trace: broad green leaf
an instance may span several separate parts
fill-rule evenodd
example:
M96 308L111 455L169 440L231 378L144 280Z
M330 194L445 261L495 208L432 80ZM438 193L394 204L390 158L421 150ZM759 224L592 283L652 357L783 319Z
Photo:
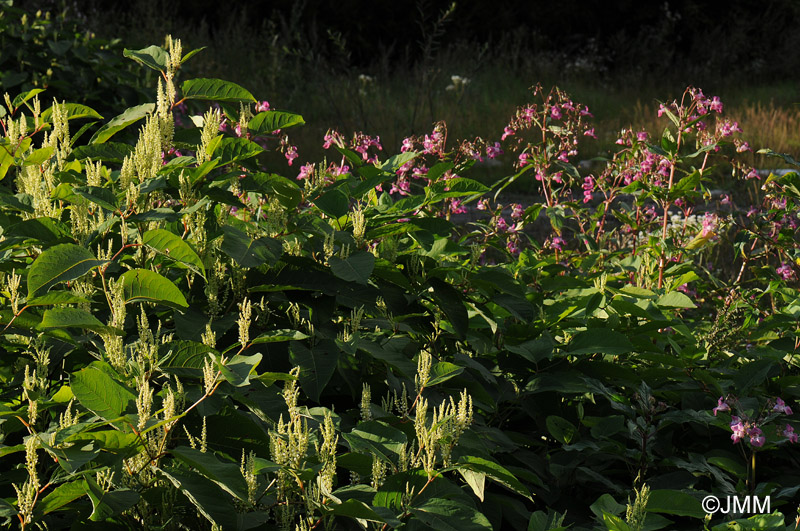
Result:
M136 396L127 389L118 383L106 372L95 366L90 366L70 375L70 386L74 395L82 405L105 420L112 420L118 418L127 408L129 403L135 403Z
M187 497L190 501L209 522L216 523L221 529L237 529L236 510L231 497L216 484L202 475L192 471L173 468L169 468L158 471L172 483L174 487Z
M50 159L53 155L55 149L51 146L45 147L34 150L30 155L26 156L23 164L26 166L39 166Z
M176 285L166 278L152 271L144 269L134 269L123 273L118 280L122 282L124 299L126 303L142 301L158 303L177 308L185 308L189 306L182 292Z
M105 325L90 313L82 309L65 307L66 308L53 308L45 311L41 322L38 327L42 330L50 328L68 328L73 327L86 329L101 333L108 333L114 330Z
M182 64L189 60L190 59L195 55L204 50L208 47L204 46L199 48L198 48L191 51L187 53L181 58L181 62Z
M573 439L577 433L577 428L569 421L561 417L553 415L551 415L546 418L546 425L551 435L558 441L563 444L569 444Z
M631 530L627 523L618 516L603 512L602 515L603 521L606 526L607 531L631 531Z
M467 470L479 473L496 481L511 490L531 500L530 491L508 470L498 463L484 458L468 455L463 455L458 461L456 467L460 470Z
M86 118L103 119L103 117L93 109L85 105L73 103L65 103L60 104L66 112L68 120L75 119L82 119ZM42 112L40 119L43 123L52 123L52 116L53 110L51 106Z
M577 334L571 341L568 348L568 352L573 355L580 354L604 354L617 355L631 352L634 348L632 344L627 337L620 333L612 330L602 329L590 329Z
M151 103L134 106L128 109L105 124L93 135L88 144L101 144L107 141L118 132L143 118L155 110L155 104Z
M133 152L134 148L128 144L117 142L107 142L100 144L90 144L76 147L72 152L70 156L71 159L79 160L90 159L94 161L98 161L111 162L121 164L125 158Z
M264 343L268 343L289 341L306 339L309 337L304 333L296 330L286 329L279 329L265 332L250 341L252 345Z
M209 359L209 354L218 354L216 350L202 343L185 340L178 340L170 343L168 347L169 351L159 364L160 367L169 368L178 368L201 369L203 368L205 361Z
M695 308L696 306L686 294L680 292L674 291L665 294L658 299L656 303L659 307L668 308Z
M137 453L141 446L140 438L134 433L127 433L116 430L103 430L99 431L84 431L67 438L65 442L88 442L95 441L101 446L103 450L113 453L128 455Z
M18 512L16 508L3 498L0 498L0 517L5 518L10 518L16 516Z
M363 501L352 498L332 507L331 514L335 515L383 523L387 521L382 517L372 508Z
M197 78L189 80L183 82L181 90L183 95L183 99L195 99L234 103L238 102L253 103L257 101L249 91L234 83L218 79Z
M647 512L670 514L681 516L686 516L701 519L705 517L705 513L699 500L689 494L676 490L661 489L659 490L651 490L646 508Z
M79 187L74 187L73 192L77 195L107 210L114 212L119 210L116 197L110 189L96 186L83 186Z
M389 463L396 464L403 447L407 442L406 434L400 430L378 420L370 420L359 423L350 433L342 433L343 437L348 443L353 451L372 453Z
M375 257L372 253L364 251L357 251L351 254L348 258L344 259L334 256L329 259L330 268L334 275L346 281L355 282L362 284L366 284L373 271L375 264Z
M432 195L431 200L436 201L450 197L459 197L486 193L489 188L475 180L464 178L457 178L438 182L431 185L430 190Z
M338 347L334 343L321 341L311 349L299 342L293 341L290 345L290 360L293 365L300 367L299 379L301 388L313 401L319 401L320 395L331 379L338 363L339 355Z
M247 501L247 486L243 477L238 463L226 462L221 461L211 453L205 452L185 446L180 446L169 451L175 458L193 469L215 483L224 490L243 501Z
M28 297L32 298L38 294L42 294L58 283L77 279L97 267L104 265L106 261L96 259L88 249L75 244L61 244L52 247L41 253L29 268L28 279Z
M277 262L282 253L282 244L277 240L265 237L256 239L252 238L242 231L234 227L226 225L222 227L224 236L221 248L225 253L236 261L242 268L254 268L266 264L272 266Z
M481 473L459 467L458 471L470 487L478 499L483 502L485 498L485 486L486 474Z
M104 521L133 507L139 502L139 495L136 491L124 488L105 492L99 486L91 475L87 475L84 480L86 493L92 501L93 511L89 518L92 521Z
M56 487L37 503L34 509L35 514L45 515L58 510L66 506L75 500L87 494L86 493L83 480L79 480L61 484Z
M465 337L468 329L468 316L466 308L463 302L461 293L448 283L436 277L433 277L428 280L433 290L433 298L438 307L442 310L458 336Z
M175 234L164 229L154 229L144 233L142 240L143 244L187 267L200 274L205 278L205 269L201 259L188 243Z
M349 200L346 194L338 188L335 188L327 191L312 201L316 207L320 209L324 213L329 216L337 219L349 213Z
M152 45L148 47L138 50L124 49L123 54L125 57L130 58L141 64L146 66L154 70L166 73L170 59L168 52L159 46Z
M262 359L262 354L258 353L250 356L237 355L226 362L222 364L219 359L215 359L215 365L222 375L229 383L235 387L240 387L249 385L251 375Z
M297 125L301 125L305 123L303 117L299 115L280 111L265 111L257 114L248 122L247 128L256 135L269 135L277 130L286 129Z
M214 157L220 159L219 165L222 166L235 162L248 159L258 155L264 152L264 148L252 141L246 138L239 138L223 137L214 152Z
M38 94L42 93L46 89L39 88L35 88L19 94L13 99L12 103L12 107L15 109Z
M492 531L492 525L484 515L475 508L455 500L438 498L428 499L423 505L409 508L412 514L431 529L438 531Z
M62 222L49 217L40 217L22 221L6 228L2 235L6 238L12 238L17 237L27 239L34 239L44 243L49 243L62 238L71 237L70 231L68 226Z
M431 367L430 374L430 378L426 384L426 387L430 387L444 382L460 374L464 371L463 367L444 361L446 362L437 362Z

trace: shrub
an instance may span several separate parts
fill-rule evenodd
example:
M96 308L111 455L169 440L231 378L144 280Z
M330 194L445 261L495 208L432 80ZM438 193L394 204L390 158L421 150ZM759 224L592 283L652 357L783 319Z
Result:
M90 106L57 102L43 111L35 89L7 99L0 165L3 293L0 375L2 382L2 516L24 528L36 525L54 529L98 522L122 528L465 528L591 529L692 528L710 521L700 500L711 494L772 496L775 508L794 496L790 446L796 441L789 403L796 395L796 229L800 175L767 178L763 209L711 213L697 221L711 165L725 163L746 178L753 173L732 158L746 146L716 100L693 88L659 110L668 124L659 140L625 131L620 148L598 176L582 176L573 164L577 139L592 132L589 111L559 90L534 89L535 102L519 108L499 142L476 139L449 147L444 123L427 135L406 139L399 153L381 161L381 140L359 133L349 140L330 130L324 140L334 162L300 163L288 132L304 123L297 114L272 109L239 85L216 79L176 80L185 56L179 41L168 38L166 50L155 46L123 53L158 74L156 102L131 107L94 130L86 146L73 145L73 122L99 116ZM519 171L489 187L463 176L481 159L505 155L516 159ZM536 180L545 200L527 207L497 204L502 188L521 178ZM470 224L455 223L473 203L485 215ZM529 232L541 216L550 228L543 239ZM142 124L132 143L116 141L133 124ZM728 267L703 266L713 256L724 256ZM781 513L760 519L783 522Z

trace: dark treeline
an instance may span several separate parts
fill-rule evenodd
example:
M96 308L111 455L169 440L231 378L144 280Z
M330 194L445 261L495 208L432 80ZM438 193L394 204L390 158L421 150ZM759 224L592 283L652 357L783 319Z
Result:
M233 22L255 30L267 27L283 35L284 41L301 50L343 55L352 66L366 67L378 60L415 63L436 30L440 30L434 43L441 47L454 43L488 44L490 50L514 49L586 65L591 71L612 76L626 73L640 76L679 71L688 76L744 77L755 76L762 81L796 76L800 66L800 38L796 29L800 24L800 2L789 0L754 2L750 0L672 0L661 2L637 0L594 1L582 0L543 0L458 1L454 10L440 25L436 23L453 2L445 0L370 1L354 0L240 0L223 2L218 0L90 0L72 3L74 8L104 14L127 11L137 4L156 6L166 14L208 28L210 38ZM62 5L64 0L29 0L37 5Z

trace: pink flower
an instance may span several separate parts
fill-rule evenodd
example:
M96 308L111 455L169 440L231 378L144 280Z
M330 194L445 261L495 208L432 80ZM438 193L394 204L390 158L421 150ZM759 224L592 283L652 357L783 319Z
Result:
M782 277L786 281L790 280L794 275L794 273L790 265L786 263L782 263L781 266L776 269L776 273Z
M530 163L531 154L527 153L521 153L518 158L520 166L524 166Z
M264 100L259 102L258 102L255 107L256 112L262 112L267 111L270 109L270 105L268 101Z
M466 213L467 211L466 207L461 204L461 200L457 199L453 199L450 205L450 212L453 214L459 214Z
M646 142L648 138L648 133L645 131L639 131L641 132L637 132L636 137L637 137L637 141L642 142Z
M289 167L293 164L293 160L298 157L297 148L296 146L288 146L287 150L286 148L285 156L288 162Z
M738 144L736 150L739 154L740 153L747 151L751 151L751 147L750 147L748 142L744 141L743 141L739 143Z
M713 413L715 417L719 411L730 411L730 407L725 401L723 397L718 398L718 406L713 409Z
M753 427L748 430L747 434L750 438L750 444L755 447L762 447L765 442L765 438L761 429L757 427Z
M504 133L501 137L501 141L504 141L507 137L515 134L515 132L510 126L506 126L504 129Z
M717 96L713 96L709 104L709 108L713 111L718 113L722 113L723 111L723 105L719 97Z
M790 407L785 404L785 402L780 398L776 398L776 404L773 408L773 412L774 411L788 415L792 415L792 411Z
M524 213L524 210L520 204L512 204L512 210L511 215L512 219L521 219Z
M588 129L583 133L584 135L592 138L597 139L594 126L593 128Z
M312 174L314 170L314 164L308 163L300 167L300 171L296 179L301 180L309 178Z
M486 155L491 159L493 159L500 155L502 155L504 152L501 147L500 142L496 142L493 146L487 144L486 151Z
M553 106L551 109L550 113L552 118L555 119L559 119L563 116L562 115L561 111L558 106Z
M340 147L344 146L342 137L337 131L333 131L329 130L324 137L323 149L328 149L334 144Z
M483 198L479 201L476 206L477 209L483 211L488 209L489 205L488 199Z
M496 222L496 226L498 230L504 232L508 230L508 225L504 218L502 216L497 218Z
M556 236L552 238L551 247L557 250L562 250L563 246L567 243L564 239L559 236Z
M757 171L753 168L751 168L751 170L745 176L746 179L760 179L760 177Z
M401 152L407 152L413 150L413 142L411 138L407 137L408 138L404 138L403 143L401 148Z
M521 252L520 251L517 244L515 240L511 239L507 241L506 245L508 252L515 256L519 254Z
M794 432L794 430L792 426L786 423L786 427L782 434L785 437L792 443L798 443L798 434Z
M733 433L732 432L731 438L734 444L738 443L742 439L747 435L747 430L741 420L737 416L732 416L731 419L730 427Z

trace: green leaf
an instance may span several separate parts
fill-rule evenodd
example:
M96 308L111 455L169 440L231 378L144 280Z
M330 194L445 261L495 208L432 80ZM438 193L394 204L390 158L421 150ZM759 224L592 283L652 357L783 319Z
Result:
M248 122L247 128L256 135L270 135L275 131L289 128L298 125L302 125L306 123L301 115L286 112L276 111L265 111L257 114Z
M264 148L252 141L246 138L238 138L222 137L217 148L214 152L214 157L220 157L219 165L221 166L242 160L248 159L258 155L264 152Z
M93 135L88 144L101 144L105 142L118 132L132 124L140 120L155 110L155 104L151 103L134 106L128 109L105 124Z
M631 352L634 348L632 344L625 335L615 331L604 329L589 329L576 335L569 344L568 352L573 355L582 354L593 354L597 353L604 354L617 355Z
M12 104L12 108L16 109L21 105L35 96L45 91L40 88L35 88L24 92L20 93L13 99Z
M433 294L434 301L437 305L444 313L458 336L464 338L468 329L468 314L461 295L455 288L448 283L436 277L431 277L429 282L434 291Z
M96 186L84 186L80 187L74 187L73 192L77 195L107 210L114 212L119 210L116 197L110 189Z
M49 309L45 311L41 322L38 327L41 331L50 328L69 328L73 327L86 329L101 333L107 333L114 330L105 325L90 313L82 309L66 307L68 308L57 308Z
M215 483L203 476L195 472L171 468L160 470L160 474L167 478L198 510L202 515L212 523L215 523L223 529L237 529L236 509L233 504L233 500Z
M331 270L335 276L349 282L355 282L366 285L369 278L373 271L375 264L375 257L372 253L365 251L357 251L345 259L334 256L329 259Z
M17 237L25 239L34 239L43 243L49 243L59 239L71 236L69 229L65 224L60 221L47 217L41 217L22 221L6 228L2 235L6 238L12 238Z
M198 273L205 278L205 269L201 259L188 243L175 234L164 229L154 229L144 233L142 240L143 244L179 263L181 266L186 267Z
M89 518L92 521L101 522L119 514L135 506L139 501L139 495L136 491L129 489L119 489L107 492L104 492L90 475L86 475L84 480L86 493L92 501L93 511Z
M123 53L124 57L130 58L143 65L157 71L163 72L167 71L170 58L168 52L155 44L143 49L137 50L124 49Z
M60 509L86 494L83 479L70 482L59 485L36 504L34 511L37 514L45 515Z
M195 55L204 50L208 47L207 46L203 46L203 47L198 48L191 51L187 53L181 58L181 62L182 64L189 60L190 59Z
M268 237L253 239L242 231L234 227L226 225L222 227L224 236L221 248L225 253L236 261L242 268L254 268L266 264L272 267L278 260L282 253L282 244L277 240Z
M100 161L111 162L121 164L126 156L130 155L133 151L134 147L128 144L117 142L108 142L100 144L90 144L76 147L72 152L70 156L71 159L79 160L90 159L94 161Z
M374 509L362 501L352 498L333 506L331 512L334 515L385 523L386 519L377 514Z
M577 428L569 421L559 416L551 415L546 418L546 426L551 435L558 441L563 444L569 444L573 439L577 433Z
M225 363L221 364L219 358L215 359L215 365L222 375L229 383L235 387L240 387L249 385L250 381L250 376L261 361L263 355L259 353L249 356L236 355Z
M247 486L243 477L238 463L223 462L211 453L205 452L185 446L179 446L170 452L176 459L192 468L216 484L222 489L243 501L247 501Z
M334 188L324 193L319 197L312 201L314 205L327 215L333 218L337 219L349 213L349 200L346 194L338 188Z
M77 400L85 407L105 420L113 420L121 416L122 412L126 410L129 403L135 402L136 396L113 379L108 373L93 365L80 370L70 375L70 387Z
M627 523L623 520L620 517L603 512L602 517L608 531L631 531L631 530Z
M396 464L403 447L407 442L406 433L379 420L370 420L359 423L350 433L341 434L354 452L360 452L373 453L388 463Z
M53 291L26 301L25 305L30 307L39 306L43 306L65 304L82 304L90 302L86 298L76 295L70 292L62 291Z
M449 362L436 362L431 368L430 374L430 378L426 384L426 387L430 387L444 382L462 373L464 368Z
M292 365L300 367L299 379L301 388L313 401L319 401L320 395L332 377L338 363L339 351L335 344L331 345L327 342L321 341L311 349L299 342L292 341L290 345L290 358Z
M95 119L103 119L103 117L93 109L85 105L73 103L63 103L61 105L62 109L66 110L67 120L76 119L94 118ZM51 106L42 112L40 119L43 123L52 123L52 118L53 108Z
M476 509L456 500L437 498L428 499L424 504L417 507L412 506L410 509L412 514L431 529L439 531L483 531L492 530L492 525L486 517Z
M154 302L177 308L185 308L189 306L182 292L176 285L166 278L152 271L143 269L134 269L123 273L119 278L123 286L123 294L126 303L139 301Z
M183 82L181 90L183 94L183 99L194 99L236 103L237 102L251 103L257 101L249 91L234 83L218 79L197 78Z
M27 156L26 156L23 164L26 166L39 166L50 159L53 156L54 148L55 147L50 146L41 148L35 150Z
M30 267L27 280L28 286L28 297L32 298L38 294L45 292L58 283L77 279L97 267L104 265L106 261L96 259L88 249L74 244L61 244L51 247L40 254Z
M677 291L673 291L665 294L659 298L656 303L659 307L666 308L696 308L696 306L687 295Z
M484 475L496 481L505 487L527 498L532 500L530 493L526 487L509 471L500 464L490 460L479 457L468 455L460 457L456 466L460 470L466 470L476 472Z
M490 189L476 180L465 178L456 178L451 180L437 182L430 186L430 190L432 195L432 201L435 201L450 197L459 197L486 193Z
M691 495L677 490L661 489L659 490L651 490L646 508L647 512L670 514L681 516L686 516L701 519L705 517L705 513L699 500Z
M209 354L218 354L216 350L202 343L185 340L178 340L169 344L169 352L159 364L160 367L167 368L178 368L201 369L203 368L205 361L209 359Z

